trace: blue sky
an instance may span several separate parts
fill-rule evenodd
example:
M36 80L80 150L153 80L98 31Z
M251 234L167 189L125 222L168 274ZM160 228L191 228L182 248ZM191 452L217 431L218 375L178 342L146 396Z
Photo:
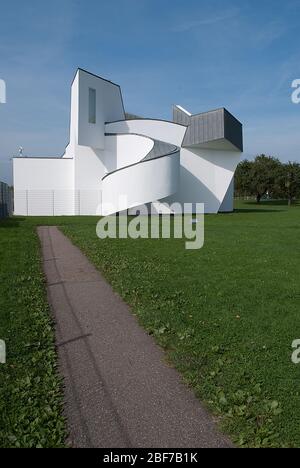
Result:
M291 103L291 82L300 76L300 50L298 41L300 21L300 0L226 0L85 0L17 1L1 2L0 57L0 78L7 82L7 104L0 104L0 180L10 181L10 158L22 144L26 154L34 156L60 156L68 140L70 84L77 66L86 69L121 84L126 111L146 116L170 119L172 104L179 104L195 113L224 106L243 122L245 134L245 156L250 157L263 152L277 156L284 160L300 160L300 106Z

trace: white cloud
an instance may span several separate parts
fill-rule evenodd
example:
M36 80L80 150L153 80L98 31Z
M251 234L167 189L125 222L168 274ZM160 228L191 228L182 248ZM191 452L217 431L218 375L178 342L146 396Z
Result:
M267 47L271 45L275 41L279 39L286 33L288 29L286 25L279 21L271 21L273 22L267 23L256 30L252 37L253 43L260 47Z
M201 18L194 20L187 21L177 25L172 28L172 31L177 32L186 32L202 26L209 26L214 25L218 23L223 22L230 20L234 18L238 15L239 11L238 9L233 9L223 14L217 15L213 14L213 15Z

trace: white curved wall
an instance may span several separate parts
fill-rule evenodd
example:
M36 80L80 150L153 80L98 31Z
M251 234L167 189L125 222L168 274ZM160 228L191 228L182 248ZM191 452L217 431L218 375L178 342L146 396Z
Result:
M136 133L142 135L148 136L154 139L163 141L174 145L180 147L182 143L186 131L186 127L170 122L166 121L142 119L140 120L129 120L117 122L110 123L106 124L105 129L106 133Z
M202 149L196 148L190 149L182 148L181 153L180 182L178 193L167 202L194 203L205 203L205 213L217 213L219 210L226 195L233 178L236 167L240 160L241 153L234 151L226 151Z
M102 188L102 215L108 215L163 198L175 193L178 189L180 160L180 153L178 152L171 155L151 160L122 169L110 175L103 179Z
M126 135L111 135L105 137L105 164L107 172L110 172L115 170L141 161L152 149L154 145L154 141L148 137L128 134Z
M240 159L240 152L232 151L225 140L209 144L210 149L202 147L184 148L178 153L138 164L151 150L154 144L153 140L159 140L181 148L187 127L168 121L149 119L121 120L125 118L120 88L112 83L79 69L72 85L71 104L70 142L65 151L63 158L55 160L22 158L14 160L15 214L53 214L54 200L59 210L59 214L96 214L97 208L101 203L101 191L103 187L103 203L112 202L114 212L154 201L189 203L205 203L205 212L210 213L231 209L233 189L230 185L237 165ZM89 123L89 88L96 90L96 124ZM128 197L126 206L120 206L119 197L123 194ZM102 180L105 173L121 169ZM108 136L104 133L118 133L124 135Z

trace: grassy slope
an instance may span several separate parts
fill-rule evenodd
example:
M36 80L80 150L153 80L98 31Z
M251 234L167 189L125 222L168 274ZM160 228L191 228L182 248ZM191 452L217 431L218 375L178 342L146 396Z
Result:
M0 338L6 340L7 352L7 365L0 364L0 447L64 447L65 433L65 424L61 414L61 394L60 383L56 373L56 357L53 340L53 333L41 270L39 245L36 233L32 225L27 227L25 223L19 223L17 219L0 221Z
M279 204L257 206L249 204L242 206L239 213L206 217L205 247L198 251L185 251L182 240L96 240L95 225L86 219L84 224L64 226L63 230L89 257L104 273L115 289L132 306L140 321L166 350L168 359L178 368L195 391L220 418L220 424L241 446L300 446L300 369L291 363L291 342L300 336L300 206L288 210Z
M242 446L300 446L300 369L291 363L291 342L300 336L299 314L300 302L300 236L300 206L288 210L279 204L257 206L249 204L241 205L239 213L206 217L206 239L204 248L199 251L186 251L182 240L98 240L95 235L96 219L92 217L72 218L22 218L4 222L13 227L0 230L1 280L0 311L0 337L6 339L9 345L9 368L0 367L1 377L7 385L0 396L3 405L0 414L10 434L1 434L0 444L23 445L61 445L63 438L63 424L59 409L60 399L57 379L53 370L55 366L52 337L40 271L37 240L33 232L34 226L42 224L58 224L102 271L115 288L133 308L140 321L167 351L167 357L181 372L200 398L220 417L220 424Z

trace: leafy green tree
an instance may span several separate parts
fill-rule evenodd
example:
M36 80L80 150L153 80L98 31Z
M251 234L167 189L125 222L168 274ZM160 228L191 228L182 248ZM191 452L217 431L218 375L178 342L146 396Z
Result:
M253 164L254 163L250 161L246 159L246 160L242 161L238 166L235 173L235 195L238 196L250 196L252 195L251 190L251 178L250 176Z
M282 165L279 159L269 156L263 154L256 157L252 166L250 174L250 185L252 194L255 195L257 203L260 203L261 199L264 195L268 194L272 195L275 190L277 186L282 173L281 171Z
M235 175L235 194L238 196L255 196L258 204L264 195L268 194L273 198L283 198L288 199L290 206L295 198L300 197L300 164L295 162L290 162L284 165L276 158L262 154L256 157L254 161L244 160L238 166Z
M283 197L288 199L289 206L292 204L293 200L300 196L300 164L295 162L291 162L282 165L282 172L281 177L279 183L279 190Z

